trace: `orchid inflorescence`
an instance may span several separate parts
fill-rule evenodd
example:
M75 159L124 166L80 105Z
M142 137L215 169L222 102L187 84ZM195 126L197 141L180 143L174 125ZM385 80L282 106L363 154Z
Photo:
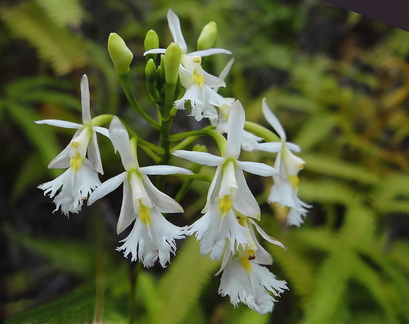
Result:
M261 215L260 206L247 185L244 172L264 177L272 177L274 182L268 200L288 209L287 224L300 226L310 206L298 199L298 173L303 167L304 161L292 153L301 151L297 145L287 142L285 131L265 100L261 104L264 116L278 136L272 135L277 141L271 141L271 131L258 124L256 135L249 129L245 130L245 112L239 100L232 98L225 98L218 93L218 88L227 86L224 80L234 62L232 58L218 77L209 74L202 67L202 57L218 54L231 55L229 50L212 47L216 36L216 24L212 22L205 26L199 38L197 51L189 52L181 30L179 17L170 9L167 16L170 30L174 41L166 48L159 48L159 38L153 30L149 31L145 39L146 73L147 87L151 98L158 108L158 119L154 119L141 108L135 99L130 81L130 65L133 55L122 39L113 32L108 38L108 49L122 86L132 107L159 133L160 146L150 143L128 127L117 116L103 115L91 118L89 86L86 74L81 79L82 124L56 120L43 120L36 123L77 130L68 146L49 164L49 168L68 168L65 172L55 179L38 186L53 199L57 209L66 215L80 212L85 202L90 205L122 185L123 191L122 205L117 225L118 234L132 225L130 232L117 249L134 261L138 260L146 267L152 267L157 260L164 268L170 261L170 255L176 253L176 241L193 234L200 243L200 252L214 260L222 260L218 274L222 273L219 293L223 296L228 295L235 306L241 302L261 314L272 312L275 300L272 295L279 296L287 287L285 280L277 280L265 265L272 265L272 257L258 241L256 232L268 242L284 248L283 244L269 235L258 225ZM181 227L171 224L163 214L183 212L183 208L178 202L155 187L149 176L175 174L190 180L196 177L193 171L169 164L175 159L182 164L184 160L216 168L208 190L206 203L202 211L204 215L189 226ZM97 141L97 132L109 138L121 159L125 171L101 184L98 173L103 174L100 152ZM177 112L186 108L197 121L208 119L210 124L202 129L171 135L171 124ZM263 163L239 160L241 150L277 153L274 167ZM201 136L209 136L215 140L220 152L219 156L200 150L186 150L189 145ZM154 159L156 166L139 166L137 148L145 150Z

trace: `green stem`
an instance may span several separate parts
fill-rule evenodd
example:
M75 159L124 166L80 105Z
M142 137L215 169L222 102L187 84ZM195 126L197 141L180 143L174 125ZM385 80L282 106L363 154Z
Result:
M107 114L102 114L104 115L99 115L93 118L92 121L92 125L95 126L101 126L107 124L109 124L114 116L115 115Z
M196 140L199 136L190 136L178 144L173 147L171 151L180 150L184 148Z
M190 131L182 133L175 134L170 136L169 140L173 142L174 141L178 141L183 140L188 141L190 137L194 137L194 139L189 141L192 141L198 137L201 136L207 136L211 137L215 141L217 145L221 155L224 155L226 150L226 140L224 136L220 133L212 128L212 126L207 127L200 130ZM172 151L176 149L180 149L182 143L186 144L185 146L189 144L185 142L181 142L172 149Z
M151 117L140 107L135 98L130 78L130 73L125 73L127 74L120 75L119 78L122 87L128 100L132 107L136 110L138 114L142 117L154 128L158 130L160 130L160 124Z
M248 131L252 133L257 136L262 137L265 141L270 142L280 141L280 139L275 133L264 127L256 123L252 122L245 122L244 128Z
M194 173L194 175L188 176L186 177L184 182L183 184L177 193L175 197L176 201L180 202L189 191L192 184L195 179L211 182L211 177L206 175L201 175L197 173L202 169L202 165L198 164L194 164L192 168L191 169Z

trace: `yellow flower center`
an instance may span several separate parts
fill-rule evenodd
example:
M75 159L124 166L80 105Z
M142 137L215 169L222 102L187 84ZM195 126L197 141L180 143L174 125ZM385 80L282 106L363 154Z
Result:
M297 176L293 175L292 175L290 176L289 177L289 181L294 189L296 189L298 187L299 179Z
M151 222L151 217L150 208L141 203L140 205L139 212L139 216L142 222L147 226L149 226Z
M219 206L223 216L228 212L229 212L232 207L232 203L231 196L229 195L224 195L220 201L220 202Z
M194 83L195 83L200 86L200 85L204 84L204 77L205 76L201 75L195 73L193 74L194 78Z
M83 162L83 158L81 157L80 153L76 153L70 160L70 166L74 172L78 171L81 167Z
M246 271L250 273L252 272L252 268L251 263L249 257L245 255L240 257L240 261L242 265L246 270Z

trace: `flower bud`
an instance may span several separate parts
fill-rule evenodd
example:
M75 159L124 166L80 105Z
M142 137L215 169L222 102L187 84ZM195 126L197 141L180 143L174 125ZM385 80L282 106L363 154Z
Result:
M163 56L165 72L165 80L167 84L176 84L178 79L180 63L181 63L182 52L179 46L175 43L171 43L166 50L165 55Z
M119 35L115 33L110 33L108 40L108 51L110 56L118 75L122 75L128 73L130 69L129 68L131 62L133 58L133 54L126 45L124 41Z
M216 23L212 21L213 22L210 22L205 26L203 28L197 42L197 50L199 50L208 49L212 47L216 39L217 33L217 27Z
M156 66L153 60L154 59L150 59L147 63L145 69L146 78L147 82L154 82L156 78Z
M159 38L157 34L154 30L149 30L146 35L145 37L144 44L145 51L152 50L150 49L155 49L159 47Z

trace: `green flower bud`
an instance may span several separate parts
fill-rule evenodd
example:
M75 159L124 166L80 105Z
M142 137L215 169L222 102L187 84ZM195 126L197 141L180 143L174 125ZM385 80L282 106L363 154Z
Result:
M216 39L217 33L217 27L216 23L212 21L213 22L210 22L205 26L203 28L197 42L197 49L200 50L212 48L213 45Z
M166 50L165 55L163 56L165 72L165 80L167 84L176 84L178 79L180 63L181 63L182 52L179 46L175 43L171 43Z
M147 63L145 69L146 78L147 82L154 82L156 78L156 66L153 60L154 59L150 59Z
M115 33L110 33L108 40L108 51L110 56L118 75L122 75L128 73L130 69L129 67L133 59L133 54L126 45L123 39L119 35Z
M157 34L154 30L149 30L146 35L145 37L144 44L145 51L147 51L151 49L154 49L159 48L159 38Z

